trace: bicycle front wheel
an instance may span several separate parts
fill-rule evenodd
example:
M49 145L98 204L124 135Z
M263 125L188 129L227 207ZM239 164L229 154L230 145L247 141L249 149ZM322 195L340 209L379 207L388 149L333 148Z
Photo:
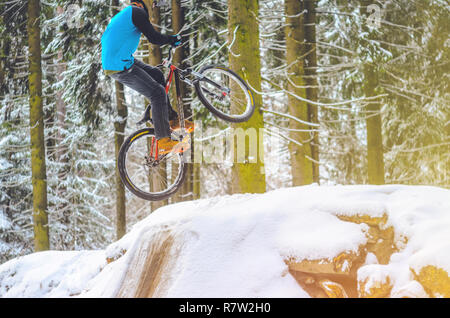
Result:
M202 76L195 84L197 94L201 102L216 116L226 121L236 123L248 121L252 115L255 108L253 96L247 84L235 73L229 69L219 66L210 65L202 68L199 72Z
M156 139L153 128L145 128L135 132L124 141L119 152L118 161L118 168L121 179L125 186L135 195L143 199L153 201L163 200L174 194L183 183L186 173L187 166L182 153L171 153L154 158L154 153L156 150Z

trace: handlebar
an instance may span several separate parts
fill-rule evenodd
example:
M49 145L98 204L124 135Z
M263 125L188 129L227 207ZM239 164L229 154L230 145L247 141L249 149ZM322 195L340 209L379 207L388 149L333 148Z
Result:
M166 66L170 66L172 63L173 58L175 50L182 46L172 47L174 46L170 47L169 52L167 59L163 60L163 61L162 65Z
M163 61L163 65L166 66L172 64L172 61L174 53L176 49L185 45L185 43L183 43L177 46L171 46L169 50L168 58L167 59ZM177 34L177 36L180 36L180 42L181 40L181 32L183 30L179 30L181 31Z
M177 47L171 47L169 50L169 54L167 60L168 61L171 63L173 58L173 54Z

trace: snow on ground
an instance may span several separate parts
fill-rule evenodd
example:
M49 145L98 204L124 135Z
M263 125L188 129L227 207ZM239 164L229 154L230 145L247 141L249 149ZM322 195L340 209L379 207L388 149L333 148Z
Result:
M330 259L346 251L357 251L359 246L367 242L368 225L342 221L337 216L367 215L373 217L388 216L387 225L394 227L400 251L392 256L388 266L381 267L372 253L367 256L366 265L360 268L358 276L382 279L389 273L397 278L393 293L409 287L413 295L424 293L410 275L409 267L417 270L426 265L433 265L450 272L450 191L434 187L416 186L312 186L279 189L263 194L242 194L174 204L159 209L133 227L131 231L119 241L112 244L104 251L59 252L55 251L37 253L12 260L0 266L0 297L67 297L71 296L96 297L109 297L117 294L128 267L143 240L158 239L157 234L167 230L175 234L176 264L171 276L165 283L163 296L170 297L309 297L288 272L284 259ZM106 258L117 258L123 250L128 252L110 264L105 263Z
M47 251L35 253L11 260L0 266L0 296L5 297L66 297L78 295L82 292L87 282L97 275L106 264L104 251Z

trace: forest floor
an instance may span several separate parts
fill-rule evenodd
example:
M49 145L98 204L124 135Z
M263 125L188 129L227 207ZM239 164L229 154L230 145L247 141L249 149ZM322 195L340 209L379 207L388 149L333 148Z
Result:
M438 187L392 185L380 186L321 186L313 185L274 190L263 194L241 194L179 203L162 207L137 224L120 240L109 245L105 250L91 251L45 251L17 258L0 265L0 297L283 297L450 297L450 191Z

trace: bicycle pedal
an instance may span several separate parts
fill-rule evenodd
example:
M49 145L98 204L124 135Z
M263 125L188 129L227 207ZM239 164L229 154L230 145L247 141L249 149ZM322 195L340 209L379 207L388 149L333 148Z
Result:
M186 151L190 149L190 137L189 135L185 135L181 141L178 144L174 146L174 151L177 153L181 153Z
M174 139L180 141L180 142L188 136L190 135L189 131L185 129L183 131L179 128L175 130L172 130L171 133L172 139Z
M174 148L173 152L178 153L182 153L190 149L190 144L188 143L181 143L177 145Z

